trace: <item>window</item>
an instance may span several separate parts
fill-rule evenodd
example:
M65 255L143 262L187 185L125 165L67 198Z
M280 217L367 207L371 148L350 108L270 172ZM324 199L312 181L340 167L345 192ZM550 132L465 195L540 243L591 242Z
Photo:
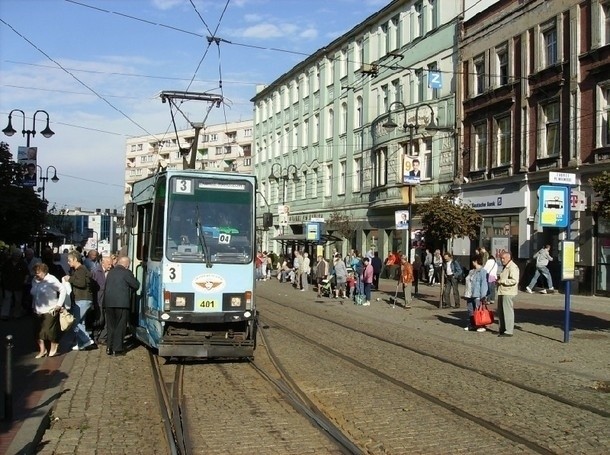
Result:
M497 82L499 86L503 86L508 84L509 80L508 52L507 46L504 46L496 49Z
M474 59L474 79L475 95L482 94L485 90L485 58L483 54Z
M215 148L215 155L223 155L223 147L218 146L216 147Z
M224 149L224 153L225 155L230 154L231 154L231 146L225 146Z
M374 167L373 186L377 187L381 186L385 186L387 183L387 149L382 148L375 151L374 160Z
M352 178L352 192L360 192L362 188L362 178L363 180L362 171L362 158L355 158L354 160Z
M316 143L320 142L320 114L315 114L313 117L313 142Z
M430 14L431 20L431 28L435 30L438 26L438 14L436 6L436 0L428 0Z
M246 166L251 166L252 164L251 158L245 158L243 161L243 165Z
M558 100L542 105L541 114L541 138L539 149L539 158L551 157L559 155L560 139L560 104Z
M292 102L293 104L298 102L300 93L299 92L299 84L297 80L296 80L291 84L292 90L291 88L292 96Z
M414 20L413 34L413 38L416 38L424 34L424 29L423 6L423 1L418 1L414 6L415 15Z
M356 128L362 127L364 123L363 114L363 100L361 96L358 96L356 100Z
M511 158L511 119L510 115L500 117L496 118L496 140L494 146L494 166L500 166L510 164Z
M340 59L339 63L340 65L340 77L342 78L346 76L347 75L348 59L348 53L347 49L342 49L340 53Z
M380 89L381 90L380 94L379 111L380 116L383 113L387 112L389 105L389 94L388 85L386 84L387 85L382 85Z
M602 16L601 25L602 32L603 44L606 45L610 44L610 1L602 4L601 9Z
M326 138L331 138L333 137L334 119L334 111L331 107L328 111L328 126Z
M421 179L423 180L432 178L432 137L427 137L422 139L419 144L419 156L421 163Z
M327 164L325 170L326 175L325 176L325 190L324 195L327 197L331 197L332 195L333 181L333 168L332 164Z
M346 188L346 162L347 161L343 160L339 162L339 173L338 190L338 194L343 195L345 194Z
M299 143L298 135L299 129L299 124L294 122L292 130L292 147L293 151L297 150Z
M362 65L363 60L362 59L362 46L363 44L361 38L354 43L353 48L353 57L354 70L359 70Z
M136 146L137 145L133 144L131 146L131 152L135 152L136 150Z
M417 90L417 99L413 102L420 102L425 101L426 82L426 77L422 69L418 69L415 73L416 78Z
M389 39L388 40L388 46L387 50L391 51L401 48L400 31L400 27L399 16L393 16L389 23L390 29L388 35Z
M391 92L392 97L391 101L393 102L398 101L402 101L402 88L400 83L400 79L396 79L391 82L392 88L392 94Z
M310 185L311 197L312 199L317 198L317 194L318 190L317 188L318 180L318 173L317 168L314 168L311 173L312 175L311 181L309 187Z
M487 165L487 124L485 122L474 125L474 150L473 161L471 164L471 170L484 170Z
M383 56L390 50L389 43L388 25L389 24L385 23L380 26L378 45L379 45L379 56Z
M139 143L141 144L137 144L137 151L142 151L143 149L143 144Z
M308 143L309 133L309 119L304 119L303 124L303 131L301 137L301 146L306 147Z
M436 77L436 78L440 77L440 73L438 73L438 67L436 62L435 62L428 65L428 87L431 91L431 99L439 99L440 89L436 88L432 88L431 85L435 82L431 79Z
M300 184L301 182L301 199L303 199L303 200L307 198L308 176L307 172L305 169L302 173L301 179Z
M341 103L341 110L340 129L340 133L342 134L346 134L347 130L348 112L348 107L346 102Z
M301 82L302 96L303 98L307 98L309 95L310 86L309 85L309 77L307 73L306 73L302 75L302 84Z
M610 146L610 86L605 87L601 88L601 92L602 96L600 98L601 104L600 109L601 117L599 123L601 127L601 141L600 146Z
M542 67L548 67L558 62L557 30L555 23L554 22L547 25L542 28L542 63Z
M244 137L251 137L252 135L252 130L253 132L252 128L246 128L248 129L244 129Z
M317 65L314 68L314 85L313 90L314 92L318 92L320 88L320 67L321 66Z

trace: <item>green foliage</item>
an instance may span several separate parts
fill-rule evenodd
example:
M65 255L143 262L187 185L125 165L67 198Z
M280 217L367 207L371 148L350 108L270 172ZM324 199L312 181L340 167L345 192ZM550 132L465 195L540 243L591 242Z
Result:
M598 214L601 218L610 219L610 175L606 170L603 173L595 177L592 177L589 181L598 197L601 197L601 200L594 203L593 206L593 210L598 212Z
M471 207L467 206L454 204L450 197L437 196L426 203L417 205L418 214L421 215L423 228L425 232L426 239L435 244L443 243L450 239L458 237L468 237L474 240L478 235L482 220L482 216Z
M2 197L0 201L0 239L9 244L20 244L28 242L40 231L44 221L44 216L46 208L32 188L24 188L18 185L22 171L21 166L13 161L8 144L0 141L0 193Z
M347 239L351 239L353 233L355 229L351 220L348 216L338 211L333 211L335 212L331 213L328 220L326 229L334 232Z

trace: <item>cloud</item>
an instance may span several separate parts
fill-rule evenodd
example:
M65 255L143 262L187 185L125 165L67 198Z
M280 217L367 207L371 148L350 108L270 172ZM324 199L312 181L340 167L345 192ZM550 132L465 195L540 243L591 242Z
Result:
M318 30L314 28L310 28L303 30L299 35L301 38L306 39L313 39L317 38L318 34Z
M183 3L183 0L153 0L152 2L154 7L155 7L162 10L168 10Z

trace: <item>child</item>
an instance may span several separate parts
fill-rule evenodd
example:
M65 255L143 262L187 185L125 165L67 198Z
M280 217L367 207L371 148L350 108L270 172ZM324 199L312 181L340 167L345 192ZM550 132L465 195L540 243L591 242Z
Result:
M347 282L348 298L352 298L355 294L356 280L354 273L355 272L349 272L347 278Z

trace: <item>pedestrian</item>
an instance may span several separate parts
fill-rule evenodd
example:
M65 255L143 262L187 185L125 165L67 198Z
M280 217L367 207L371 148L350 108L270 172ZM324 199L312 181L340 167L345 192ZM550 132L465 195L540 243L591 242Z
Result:
M372 289L374 271L369 257L364 257L362 260L363 265L362 278L363 288L365 299L364 306L370 306L371 296L371 287Z
M436 249L433 256L433 271L434 269L433 278L431 284L440 284L441 282L443 262L443 258L439 249Z
M412 264L413 272L413 276L414 296L419 294L418 290L419 282L421 275L422 267L422 263L420 255L415 252Z
M63 281L71 283L74 297L74 304L71 311L75 319L75 325L74 329L76 341L72 349L76 351L83 350L94 347L94 342L89 335L86 329L85 322L86 315L92 305L93 300L93 296L91 288L91 275L88 269L82 263L83 258L81 254L76 251L68 253L68 263L71 269L71 275L63 276Z
M36 316L36 328L39 351L35 358L41 358L47 356L52 357L57 355L61 330L59 324L59 312L66 295L66 289L62 284L54 275L50 274L47 264L43 263L34 264L34 278L32 282L31 293L33 300L33 309ZM48 341L50 345L48 350L46 345Z
M267 251L263 251L260 260L261 261L260 268L260 274L261 280L266 281L267 279L267 274L268 260Z
M317 259L316 270L317 295L317 297L322 297L321 292L324 281L328 279L329 271L329 264L322 255L319 255Z
M552 279L548 267L549 262L553 260L552 256L550 254L551 246L547 244L532 257L536 260L536 270L532 279L526 289L529 294L533 293L533 289L541 274L546 279L549 291L553 292L554 290ZM543 288L540 292L546 294L548 290Z
M11 251L10 258L6 260L2 266L1 273L1 279L3 292L2 305L0 312L0 318L7 321L11 316L20 317L24 315L24 311L22 305L24 288L29 276L28 268L20 249L15 248Z
M341 297L346 299L347 267L339 254L336 254L334 260L334 272L336 284L335 293L335 297L337 298Z
M423 266L423 278L429 286L432 284L433 274L433 268L432 264L433 260L433 255L430 249L426 249L425 252Z
M108 272L106 279L104 297L104 305L106 309L107 325L107 344L106 353L109 355L124 355L124 340L126 333L132 292L138 289L140 284L129 268L130 264L130 260L126 255L118 259L117 265Z
M477 327L474 320L474 310L480 308L482 299L488 295L488 286L489 288L487 273L482 264L482 257L479 255L475 255L472 260L472 268L466 278L466 283L464 295L466 297L468 320L465 329L467 331L485 332L486 331L485 327Z
M373 273L374 271L373 280L373 289L378 291L379 287L379 280L382 268L383 265L380 257L379 256L379 252L375 251L371 260L371 264L373 267Z
M519 273L519 268L512 260L511 254L507 252L503 252L501 256L501 261L503 268L496 282L497 286L498 304L499 336L504 337L512 337L514 328L514 316L513 299L518 293Z
M462 267L453 257L452 253L445 253L443 256L445 260L445 264L443 265L443 269L445 276L445 288L443 292L443 308L451 308L451 294L453 294L453 302L456 308L460 308L460 292L458 288L458 283L464 274Z
M97 250L93 249L92 249L87 252L85 259L84 258L83 263L87 268L90 272L92 272L96 269L100 268L99 259L99 254Z
M107 344L107 340L106 317L104 303L104 295L107 275L109 271L113 266L113 259L109 256L104 256L100 262L100 267L95 269L92 274L92 279L97 283L97 291L94 297L94 312L96 316L93 322L93 332L94 341L98 344L104 345Z
M412 299L412 286L414 279L413 266L404 256L402 259L400 281L401 279L404 302L404 308L407 309L411 307Z
M301 289L303 292L308 290L308 284L309 276L311 269L311 264L308 253L304 251L300 265Z
M293 286L299 289L301 284L301 278L300 274L302 257L300 253L301 252L295 251L294 254L293 265L293 269L294 273L292 281Z
M496 283L498 271L498 265L496 259L493 255L489 254L487 260L484 265L484 268L488 275L488 285L489 290L488 299L488 303L492 304L495 303L497 290Z

